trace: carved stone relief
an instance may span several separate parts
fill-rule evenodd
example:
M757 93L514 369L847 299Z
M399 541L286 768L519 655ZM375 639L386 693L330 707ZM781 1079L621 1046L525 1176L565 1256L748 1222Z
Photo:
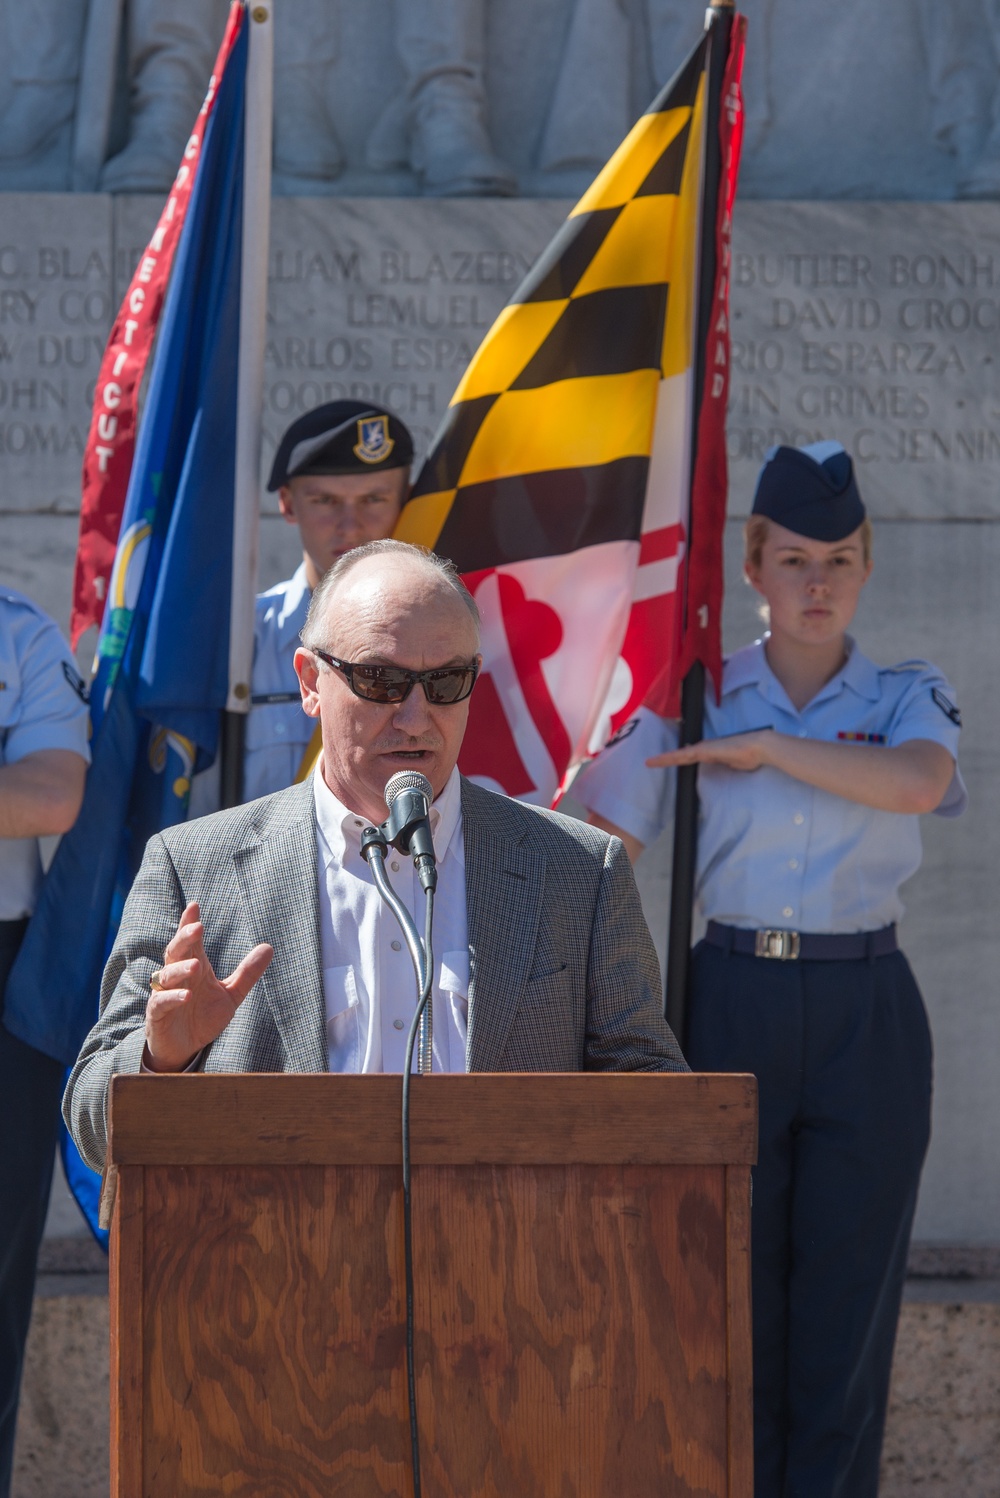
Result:
M275 19L274 188L278 195L572 196L582 190L698 36L704 14L699 0L393 0L269 0ZM839 0L740 0L750 24L745 76L746 134L742 192L746 198L992 198L1000 195L1000 0ZM164 191L203 93L226 16L225 0L0 0L0 190Z

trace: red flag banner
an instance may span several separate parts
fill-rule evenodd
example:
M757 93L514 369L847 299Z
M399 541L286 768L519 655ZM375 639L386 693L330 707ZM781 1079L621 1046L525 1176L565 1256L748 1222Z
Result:
M135 449L139 391L165 300L170 272L195 180L206 126L213 107L218 82L244 21L244 6L234 0L204 102L184 151L182 162L155 230L137 266L109 336L95 388L92 418L83 459L80 529L74 577L70 635L74 649L85 629L102 623Z
M722 676L721 624L724 568L723 553L728 487L725 424L730 382L730 301L732 224L744 124L741 85L747 21L738 14L734 19L723 84L719 134L721 171L715 228L716 270L705 356L694 470L692 475L686 584L683 596L678 595L682 620L681 638L669 671L660 678L661 700L655 687L646 704L663 715L680 717L680 689L687 672L699 659L712 679L718 698Z

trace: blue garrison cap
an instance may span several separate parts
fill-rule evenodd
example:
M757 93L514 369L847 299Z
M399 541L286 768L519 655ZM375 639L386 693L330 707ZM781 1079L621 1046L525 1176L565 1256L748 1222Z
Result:
M852 459L838 442L824 441L801 447L780 446L769 449L758 481L751 513L765 516L796 534L826 542L839 541L854 532L864 521L866 512L855 480Z
M309 475L341 475L410 467L414 454L413 438L408 428L393 412L372 403L344 399L324 404L300 416L285 432L277 449L267 487L273 493L292 478Z

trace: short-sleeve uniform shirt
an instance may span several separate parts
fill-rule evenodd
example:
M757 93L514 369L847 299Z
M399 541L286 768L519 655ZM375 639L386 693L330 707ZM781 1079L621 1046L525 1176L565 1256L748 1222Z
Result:
M699 769L698 908L705 918L748 929L772 928L835 933L875 930L899 919L904 912L898 889L920 866L921 848L918 816L873 809L808 785L768 766L749 773L703 764ZM956 764L960 719L951 688L939 671L925 661L910 661L891 667L877 667L851 640L846 664L801 711L796 709L768 665L762 640L737 651L725 663L720 703L710 689L706 696L705 738L716 738L766 727L794 737L895 746L918 738L941 743L956 759L955 774L936 814L955 817L964 810L968 795ZM643 709L582 772L571 789L575 799L648 845L672 819L675 773L645 767L645 758L677 747L677 725Z
M256 603L255 648L251 690L251 708L247 724L244 769L244 799L249 801L293 785L316 724L303 711L293 660L311 597L303 563L292 577L258 596Z
M0 764L15 764L37 751L58 749L76 752L89 764L89 715L85 688L69 649L56 624L28 598L14 590L0 590ZM37 838L0 838L0 920L17 920L33 913L42 872Z

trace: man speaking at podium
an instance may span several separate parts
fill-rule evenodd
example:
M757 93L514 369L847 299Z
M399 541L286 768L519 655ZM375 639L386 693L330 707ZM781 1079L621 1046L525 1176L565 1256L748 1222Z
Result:
M463 780L456 767L481 656L476 605L449 563L392 540L373 542L342 557L316 587L295 661L305 713L321 720L323 756L307 782L240 807L167 830L149 841L104 977L101 1016L86 1041L67 1087L63 1112L83 1155L98 1170L105 1159L107 1092L113 1073L143 1071L400 1072L416 998L413 971L393 915L382 904L360 846L363 828L386 820L385 786L400 768L420 771L434 791L429 818L439 877L435 924L434 1071L684 1070L686 1065L662 1015L658 966L623 845L595 828L497 796ZM395 888L422 927L423 897L410 859L395 853L388 864Z

